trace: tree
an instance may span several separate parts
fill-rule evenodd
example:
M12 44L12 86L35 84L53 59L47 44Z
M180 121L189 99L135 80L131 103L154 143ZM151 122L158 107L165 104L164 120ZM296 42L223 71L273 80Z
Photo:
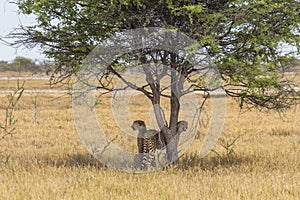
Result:
M49 61L44 60L44 61L36 63L29 58L24 57L20 56L18 56L10 63L9 63L6 61L0 61L0 71L15 71L22 72L20 71L33 72L44 72L48 75L51 71L53 71L52 63Z
M195 0L191 1L183 0L155 0L151 1L135 0L114 0L100 1L96 0L68 1L19 0L16 2L22 14L35 14L37 21L37 25L21 27L9 36L17 39L13 45L25 44L30 47L34 45L42 46L46 55L56 61L56 72L60 73L56 80L60 81L68 78L77 71L79 66L85 58L99 42L104 40L118 31L146 27L161 27L179 31L197 41L200 46L206 49L216 65L224 82L223 86L227 95L238 99L241 107L250 106L271 109L285 109L298 102L300 94L295 91L295 82L283 77L284 72L295 60L293 55L283 53L279 51L282 44L292 45L300 54L300 2L296 0L254 0L250 1L230 0ZM156 115L158 123L162 125L162 129L168 143L175 137L180 105L178 96L183 95L182 87L183 81L190 81L193 85L192 90L210 91L197 79L193 79L194 66L186 62L178 55L164 50L146 49L141 49L125 56L128 63L138 60L141 63L155 62L159 61L169 66L174 70L172 76L176 84L172 84L170 99L171 110L170 123L163 124L160 114ZM150 99L153 104L159 104L162 95L158 77L145 68L149 88L143 87L132 87L142 92ZM123 79L117 68L124 62L124 57L107 66L107 73L102 76L114 76ZM173 162L177 160L177 153L176 144L167 149L168 159ZM111 91L115 89L99 81L99 87ZM183 76L184 80L179 79Z
M6 61L0 61L0 70L1 72L6 70L8 67L8 62Z
M18 56L13 60L12 65L17 71L28 71L32 70L36 68L36 64L30 59L25 57L19 56Z

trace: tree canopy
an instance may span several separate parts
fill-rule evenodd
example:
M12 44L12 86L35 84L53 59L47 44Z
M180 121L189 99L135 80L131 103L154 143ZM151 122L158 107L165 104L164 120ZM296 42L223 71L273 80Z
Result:
M57 71L64 72L62 78L68 77L76 71L77 67L98 43L117 31L145 27L162 27L177 30L182 32L191 38L198 41L201 46L207 49L213 60L217 65L222 77L227 83L225 88L228 95L235 97L240 97L242 106L246 102L251 104L263 106L269 108L281 108L289 105L289 102L283 100L287 95L282 88L289 88L288 92L292 92L291 83L281 79L281 73L291 63L292 55L280 53L283 44L289 44L296 48L297 53L299 53L300 41L299 31L300 13L300 2L296 0L258 0L250 1L228 0L217 1L213 0L195 0L191 1L179 0L166 0L148 1L134 0L78 1L72 0L66 1L19 0L15 2L19 7L20 12L27 14L35 14L37 21L37 25L22 27L10 35L18 39L14 44L41 45L44 49L44 53L51 58L54 58L57 64ZM272 89L277 94L277 98L268 99L263 93L266 89ZM235 86L239 86L239 93L234 90Z

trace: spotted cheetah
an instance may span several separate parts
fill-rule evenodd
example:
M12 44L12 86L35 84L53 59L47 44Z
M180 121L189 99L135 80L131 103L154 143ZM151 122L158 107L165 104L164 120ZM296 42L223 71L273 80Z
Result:
M155 157L155 153L156 149L163 149L165 148L167 144L165 139L162 133L152 129L148 130L147 130L145 122L141 120L137 120L135 121L134 121L131 127L133 130L137 130L138 132L137 143L138 149L138 153L143 155L138 159L137 159L136 163L140 163L140 167L142 170L147 169L151 167L155 167L156 166ZM188 127L188 123L185 121L179 121L177 124L177 134L181 134L182 132L186 131Z
M134 121L131 127L133 130L137 130L138 132L137 143L138 149L138 153L142 154L141 162L140 168L143 170L156 166L155 161L155 153L157 145L157 141L158 131L154 130L147 130L146 126L144 121L140 120L135 120L137 121Z

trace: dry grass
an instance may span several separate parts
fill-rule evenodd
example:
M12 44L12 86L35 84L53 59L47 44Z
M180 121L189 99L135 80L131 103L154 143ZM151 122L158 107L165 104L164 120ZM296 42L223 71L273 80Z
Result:
M24 84L25 91L26 90L34 90L47 89L51 89L51 87L48 80L0 80L0 90L13 90L16 86L18 82L21 84L25 83Z
M206 157L202 159L197 156L206 128L205 123L205 117L196 139L188 151L181 159L178 167L145 174L122 173L104 166L96 160L86 151L77 135L72 115L71 98L57 94L24 94L20 103L15 111L15 118L19 120L16 125L16 133L11 137L6 138L0 145L1 150L5 149L1 157L10 156L8 162L0 164L0 199L298 199L300 195L300 113L297 107L280 114L274 112L262 113L256 111L240 112L236 102L229 99L225 126L221 137L213 152ZM107 109L97 113L99 118L111 123L110 106L106 106ZM0 123L4 118L3 109L7 102L4 94L0 94ZM147 101L137 95L132 102L133 106L147 105ZM106 129L114 132L118 130L113 124ZM148 110L139 110L139 115L148 114ZM230 143L239 137L232 146L225 146ZM130 150L135 151L135 147L129 147ZM109 101L102 100L103 105ZM137 113L131 117L137 118ZM229 153L230 148L233 152Z

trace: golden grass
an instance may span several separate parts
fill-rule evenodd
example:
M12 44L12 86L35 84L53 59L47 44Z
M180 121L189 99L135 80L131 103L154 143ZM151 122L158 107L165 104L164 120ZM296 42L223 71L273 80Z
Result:
M46 80L42 80L30 79L30 76L28 80L19 79L21 80L13 79L15 80L0 80L0 90L14 90L18 84L23 86L25 90L65 90L69 89L69 86L67 84L62 86L58 86L54 84L50 84L49 80L45 79Z
M15 89L17 84L23 85L25 90L32 90L47 89L51 89L49 82L49 80L0 80L0 90L13 90ZM24 82L24 86L23 84Z
M0 149L6 151L1 154L3 159L9 155L8 163L0 163L0 199L298 199L300 195L300 117L299 108L295 107L279 115L274 112L263 113L256 111L241 112L233 100L227 100L227 112L225 125L220 139L214 150L218 153L211 153L206 157L202 159L196 154L200 149L201 143L206 130L205 121L209 118L208 114L203 113L203 120L197 136L193 144L180 160L179 166L161 171L143 174L124 173L105 167L90 155L85 149L76 132L72 115L71 98L60 94L24 94L14 113L17 120L15 135L7 138L0 143ZM137 118L148 114L147 101L138 95L131 100L133 107L139 108L139 114L134 113L132 117ZM97 112L99 119L112 123L109 103L110 99L104 99L102 105L107 108ZM0 122L4 120L5 114L4 109L7 102L5 95L0 93ZM239 136L237 140L231 148L235 153L229 155L222 145L232 141ZM106 128L115 133L119 129L112 124ZM130 146L129 150L136 151L135 146ZM136 140L131 140L125 144L130 144ZM142 104L147 108L141 108ZM121 139L117 142L122 143Z

